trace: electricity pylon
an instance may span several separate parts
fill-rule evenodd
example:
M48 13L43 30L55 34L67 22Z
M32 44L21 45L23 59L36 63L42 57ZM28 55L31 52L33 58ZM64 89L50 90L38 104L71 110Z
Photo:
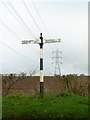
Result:
M40 35L39 39L35 40L24 40L23 39L22 44L39 44L40 46L40 94L43 98L44 90L44 81L43 68L43 45L47 43L57 43L61 42L61 39L47 39L43 40L42 33L40 33Z
M52 53L56 53L56 55L51 58L56 60L54 61L56 62L52 62L55 63L55 69L54 76L61 76L60 64L62 64L61 60L60 62L60 57L62 60L62 58L59 54L63 52L57 50L52 52Z

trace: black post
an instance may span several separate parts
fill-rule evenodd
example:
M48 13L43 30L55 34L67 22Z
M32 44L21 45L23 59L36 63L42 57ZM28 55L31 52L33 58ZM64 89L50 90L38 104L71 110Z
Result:
M43 40L42 33L40 33L40 41L41 39L39 46L40 44L40 94L43 98L44 90L44 83L43 70Z

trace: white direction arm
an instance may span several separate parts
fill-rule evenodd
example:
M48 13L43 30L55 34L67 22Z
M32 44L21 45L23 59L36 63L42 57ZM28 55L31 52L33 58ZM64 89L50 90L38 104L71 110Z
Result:
M61 42L61 39L45 39L44 43L56 43Z
M22 44L39 44L40 42L39 38L38 40L24 40L23 39Z
M41 42L41 40L39 39L35 40L24 40L23 39L22 44L40 44ZM45 44L46 43L57 43L61 42L61 39L46 39L42 42Z

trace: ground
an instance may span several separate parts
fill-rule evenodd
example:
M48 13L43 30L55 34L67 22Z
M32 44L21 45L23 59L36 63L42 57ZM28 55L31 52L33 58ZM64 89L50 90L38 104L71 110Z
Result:
M44 95L44 97L42 98L38 95L26 95L28 96L22 95L12 95L4 96L3 99L3 119L14 119L15 117L15 120L20 119L20 120L24 118L35 119L40 119L45 118L45 119L49 118L65 119L69 118L68 119L72 118L73 119L82 119L87 120L88 118L88 97L86 96L80 96L75 94L71 94L72 93L68 94L64 94L58 95L60 94L54 95Z

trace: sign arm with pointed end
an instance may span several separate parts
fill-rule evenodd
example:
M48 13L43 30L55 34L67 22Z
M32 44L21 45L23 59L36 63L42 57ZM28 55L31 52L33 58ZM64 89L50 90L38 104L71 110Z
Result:
M56 43L61 42L61 39L45 39L45 42L43 43Z
M57 43L61 42L61 39L47 39L43 40L42 33L40 33L40 38L36 40L24 40L23 39L22 44L39 44L40 46L40 94L43 98L44 90L44 81L43 68L43 45L47 43Z

